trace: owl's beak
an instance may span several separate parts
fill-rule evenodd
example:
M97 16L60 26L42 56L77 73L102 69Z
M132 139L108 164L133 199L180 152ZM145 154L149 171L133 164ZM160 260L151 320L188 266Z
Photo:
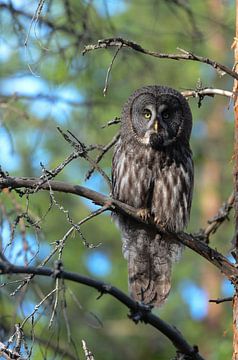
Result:
M154 129L156 132L160 132L159 131L160 128L158 119L156 119L154 125Z

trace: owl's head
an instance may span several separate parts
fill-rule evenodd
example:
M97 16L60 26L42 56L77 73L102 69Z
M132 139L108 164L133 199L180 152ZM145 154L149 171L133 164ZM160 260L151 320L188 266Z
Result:
M160 149L179 142L180 141L184 142L185 144L189 142L192 126L192 115L188 103L181 93L169 87L155 85L143 87L137 90L130 96L123 109L121 119L122 123L121 132L122 137L133 137L140 143L155 149Z

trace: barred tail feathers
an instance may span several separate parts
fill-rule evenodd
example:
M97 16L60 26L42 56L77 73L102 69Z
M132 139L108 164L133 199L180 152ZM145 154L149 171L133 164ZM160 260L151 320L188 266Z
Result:
M182 245L160 235L153 233L148 233L148 230L141 229L136 231L135 232L133 238L123 237L123 253L128 262L129 289L132 297L136 300L144 303L145 304L151 304L158 307L164 303L168 296L171 286L171 278L172 264L180 257L183 246Z

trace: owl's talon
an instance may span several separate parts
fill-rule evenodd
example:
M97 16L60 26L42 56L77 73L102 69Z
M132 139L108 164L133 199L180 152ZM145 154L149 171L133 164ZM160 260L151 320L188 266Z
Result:
M167 229L166 228L166 222L162 222L160 218L155 216L154 219L155 226L156 225L158 226L163 230Z
M148 220L152 217L151 216L149 209L145 208L141 208L143 209L139 209L137 212L137 215L144 221L150 221Z

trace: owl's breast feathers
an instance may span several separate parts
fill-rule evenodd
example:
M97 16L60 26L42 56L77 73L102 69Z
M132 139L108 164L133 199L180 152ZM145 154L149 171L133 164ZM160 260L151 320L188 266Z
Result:
M129 98L123 108L121 119L121 138L116 147L113 160L112 178L113 182L113 197L138 209L146 209L157 224L161 224L165 229L177 232L182 230L187 225L191 204L193 184L193 165L189 142L192 126L192 115L186 99L176 90L166 87L157 85L140 88ZM133 298L146 304L152 304L156 306L162 305L169 293L171 285L171 271L173 261L177 260L181 252L183 246L175 240L173 236L165 233L159 234L154 227L132 220L129 216L115 215L122 235L122 248L124 256L128 262L129 284L130 292Z
M187 224L189 217L191 205L193 185L193 163L190 150L188 146L173 147L161 151L155 150L149 147L143 147L139 146L135 143L131 144L126 143L122 144L120 140L114 152L113 165L113 197L136 208L144 208L148 209L152 216L167 229L173 231L181 231Z
M134 142L123 142L119 141L114 152L112 177L113 185L113 197L136 208L147 208L156 221L169 230L180 231L185 227L188 221L191 203L193 184L193 164L189 147L174 148L163 151L159 151L145 146L141 146ZM180 257L183 246L168 235L160 235L153 228L137 222L125 216L117 215L116 219L122 234L122 251L128 262L129 286L130 292L133 298L146 304L152 304L156 306L161 306L168 296L171 285L171 275L172 263Z

